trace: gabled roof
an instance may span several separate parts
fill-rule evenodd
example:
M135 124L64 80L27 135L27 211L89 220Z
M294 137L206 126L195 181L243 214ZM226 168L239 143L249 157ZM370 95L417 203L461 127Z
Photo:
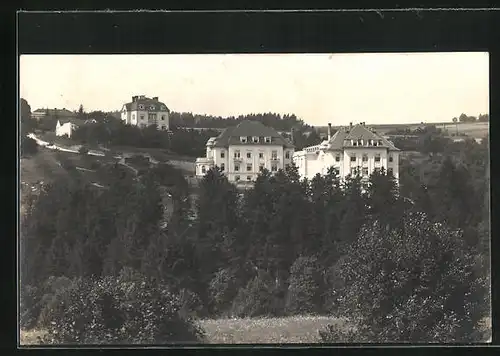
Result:
M87 123L87 120L76 118L64 118L60 119L57 119L61 126L69 122L70 122L78 126L79 126L83 125Z
M294 146L274 129L263 125L262 122L246 120L233 127L230 127L223 131L215 140L214 147L227 147L231 145L278 145L293 149ZM241 137L247 137L247 142L243 144L240 140ZM254 143L252 137L259 137L259 143ZM265 137L271 137L271 143L265 143Z
M399 149L394 146L394 144L371 130L364 125L359 124L349 129L345 128L339 129L330 139L328 142L328 148L331 150L340 150L347 147L359 147L361 146L353 146L349 143L346 143L345 140L352 140L356 141L361 139L365 142L369 140L375 140L381 142L375 147L380 148L386 148L392 151L399 151ZM363 146L360 147L370 147L372 146Z
M127 111L135 111L139 110L150 111L170 111L169 109L164 103L157 100L145 97L141 98L142 97L138 97L136 100L125 104L124 105ZM140 105L143 105L144 108L139 108Z
M75 117L76 115L76 113L75 113L64 108L65 109L38 109L33 112L34 113L48 113L49 116L56 116L71 117Z

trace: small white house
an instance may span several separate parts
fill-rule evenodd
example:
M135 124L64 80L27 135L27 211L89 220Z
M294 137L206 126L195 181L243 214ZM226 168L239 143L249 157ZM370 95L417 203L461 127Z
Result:
M315 146L307 147L300 151L294 153L293 160L299 171L301 177L311 179L317 174L325 175L330 167L334 168L338 176L342 179L349 175L355 175L358 173L366 180L374 170L383 168L397 179L399 178L399 156L400 150L389 141L361 123L358 125L340 128L334 135L331 135L331 123L328 127L328 138L320 144Z
M228 128L222 132L219 136L210 138L206 145L206 155L196 159L196 176L203 177L210 168L217 167L225 174L230 182L241 184L251 184L257 177L260 171L264 168L274 173L292 163L292 157L294 150L294 146L274 129L266 126L256 121L243 121L236 126Z
M56 136L66 136L71 139L72 134L76 128L80 127L82 125L86 124L86 122L87 121L79 119L74 118L70 119L58 119L55 132L56 132Z

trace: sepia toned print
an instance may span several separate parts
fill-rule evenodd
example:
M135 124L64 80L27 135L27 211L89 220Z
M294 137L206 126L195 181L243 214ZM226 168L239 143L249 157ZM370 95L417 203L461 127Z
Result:
M74 55L21 55L19 87L20 158L19 311L20 345L162 345L331 343L491 343L489 112L488 53L387 53L377 54Z

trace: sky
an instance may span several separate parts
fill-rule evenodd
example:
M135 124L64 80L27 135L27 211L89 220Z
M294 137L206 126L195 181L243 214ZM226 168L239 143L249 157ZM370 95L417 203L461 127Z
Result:
M335 54L249 54L151 55L23 55L20 59L20 95L30 103L32 111L39 108L65 108L76 111L81 103L87 111L97 110L108 111L118 110L135 95L158 96L172 111L228 117L254 113L267 113L294 114L313 126L338 125L361 122L368 124L384 124L434 122L447 122L463 113L476 116L481 113L489 113L489 53L477 52L449 53Z

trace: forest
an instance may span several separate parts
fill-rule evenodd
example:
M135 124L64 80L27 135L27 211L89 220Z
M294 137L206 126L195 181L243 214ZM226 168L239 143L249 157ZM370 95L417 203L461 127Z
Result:
M489 315L489 240L490 232L488 139L479 144L472 140L448 145L443 153L431 154L421 161L402 159L399 183L383 170L374 172L367 183L357 176L340 181L333 172L310 180L301 180L294 166L273 175L263 170L252 189L240 192L216 169L209 171L197 188L189 186L180 172L165 163L135 174L120 165L103 166L112 181L108 189L99 189L70 176L46 185L41 193L30 197L22 222L20 242L22 259L21 270L21 322L23 328L46 328L50 342L83 343L133 343L203 342L203 333L192 320L209 318L309 315L333 315L349 319L356 327L356 332L341 330L332 326L318 332L324 342L471 342L485 339L479 321ZM166 191L174 203L166 225L163 199Z

